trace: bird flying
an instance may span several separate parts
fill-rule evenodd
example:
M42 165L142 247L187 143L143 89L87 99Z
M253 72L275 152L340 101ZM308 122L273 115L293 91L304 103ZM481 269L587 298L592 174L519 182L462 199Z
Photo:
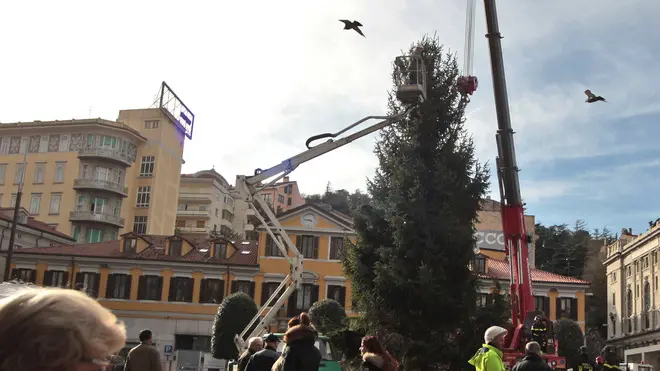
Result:
M606 99L601 96L597 96L592 93L591 90L588 89L584 92L587 96L587 100L584 102L591 103L592 103L600 101L607 102Z
M344 30L355 30L356 32L364 37L366 37L363 33L363 32L358 28L363 26L360 22L356 21L342 20L338 20L344 23Z

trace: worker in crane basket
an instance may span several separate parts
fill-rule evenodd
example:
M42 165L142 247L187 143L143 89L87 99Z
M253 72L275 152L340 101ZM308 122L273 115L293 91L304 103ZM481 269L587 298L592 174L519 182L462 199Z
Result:
M537 342L541 347L541 352L543 353L547 352L548 338L548 329L541 316L538 315L534 317L534 321L531 327L532 341Z
M503 356L502 348L503 348L504 339L507 333L507 330L499 326L492 326L485 331L484 339L485 343L468 362L475 367L476 371L506 371L502 360Z

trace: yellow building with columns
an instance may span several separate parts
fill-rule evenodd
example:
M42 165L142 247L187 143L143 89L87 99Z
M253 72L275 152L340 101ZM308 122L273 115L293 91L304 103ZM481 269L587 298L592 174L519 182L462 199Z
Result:
M80 243L88 243L117 240L120 234L134 230L139 233L162 234L173 234L177 210L176 200L179 192L179 181L183 151L183 133L161 109L120 110L117 121L98 119L4 123L0 126L0 207L14 207L18 183L24 178L22 204L36 219L56 227L59 231L71 235ZM22 164L27 151L26 166Z

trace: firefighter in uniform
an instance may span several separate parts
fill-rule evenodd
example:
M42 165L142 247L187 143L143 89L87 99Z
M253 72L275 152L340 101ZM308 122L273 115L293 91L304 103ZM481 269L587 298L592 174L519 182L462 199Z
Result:
M616 349L613 346L607 345L602 350L601 354L604 361L602 365L599 369L599 371L622 371L618 366L618 358L616 353Z
M588 351L586 346L582 346L579 350L579 363L577 367L576 366L577 371L593 371L594 367L593 363L589 361Z
M532 340L538 343L541 347L542 354L547 352L548 336L547 328L541 316L535 316L534 321L531 327Z

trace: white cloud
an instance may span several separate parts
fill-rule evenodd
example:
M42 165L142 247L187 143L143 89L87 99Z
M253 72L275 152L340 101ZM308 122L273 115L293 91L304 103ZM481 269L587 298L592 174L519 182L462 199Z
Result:
M0 122L88 117L91 105L93 117L115 118L119 109L147 107L151 103L161 80L166 80L196 114L195 139L186 143L184 171L190 172L214 166L231 182L236 174L251 174L254 168L271 166L305 149L304 142L311 135L341 129L364 116L385 113L391 60L423 34L436 32L446 46L463 57L464 5L451 2L380 0L209 2L142 1L117 1L105 4L65 0L57 2L7 2L1 5L2 14L13 14L0 24L0 33L5 35L3 48L12 55L0 60ZM572 158L636 150L635 144L604 145L614 141L606 132L594 134L594 122L609 117L630 118L642 109L649 113L658 113L657 94L638 99L640 87L657 86L660 77L644 73L642 66L655 61L651 51L640 47L642 40L630 40L623 50L615 52L607 39L583 45L569 43L572 34L584 39L622 25L628 15L660 14L660 4L639 0L628 2L605 0L596 5L586 2L499 1L498 3L512 115L521 166L553 158ZM292 175L306 193L320 192L330 180L336 188L364 188L365 177L372 176L377 161L372 152L374 135L299 167ZM494 159L496 123L490 81L490 68L482 5L478 2L475 42L475 70L482 85L472 101L468 123L482 160ZM599 73L598 81L569 81L540 87L536 76L526 75L525 65L531 65L585 48L599 55L611 70ZM613 102L609 105L585 106L582 91L592 82ZM365 37L343 30L339 18L357 19L364 24ZM524 192L527 198L541 197L542 191L568 189L549 183ZM562 42L552 44L557 34Z

